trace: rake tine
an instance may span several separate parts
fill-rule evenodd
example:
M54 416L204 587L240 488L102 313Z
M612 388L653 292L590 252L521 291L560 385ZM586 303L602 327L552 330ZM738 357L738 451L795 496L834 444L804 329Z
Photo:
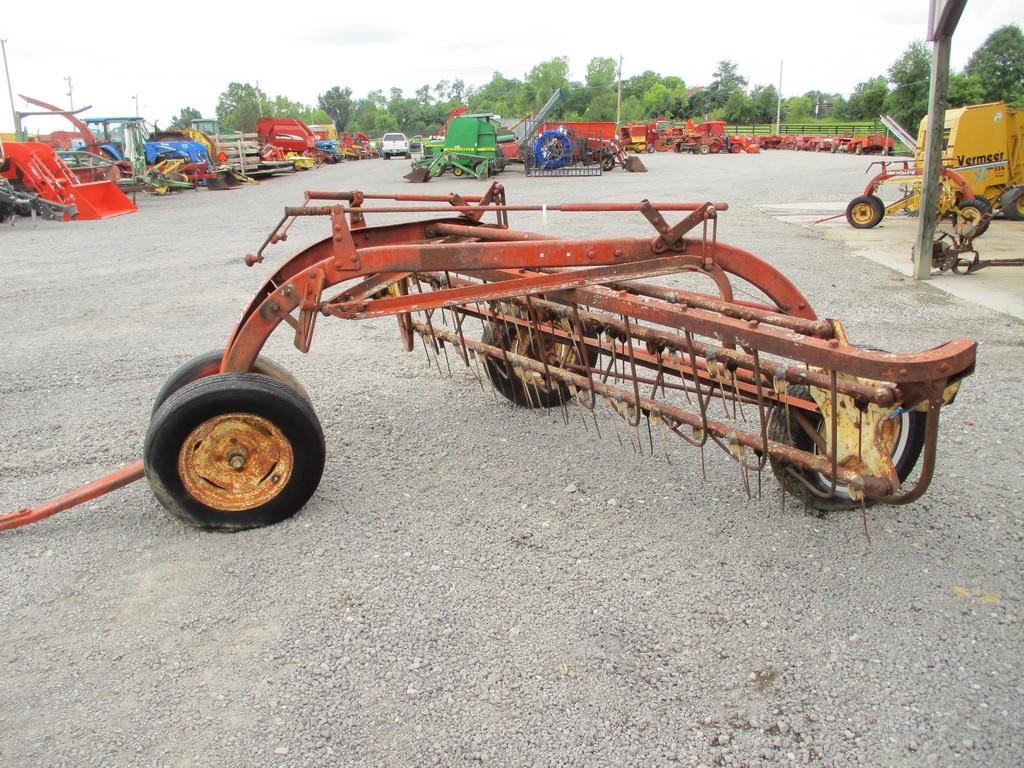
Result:
M871 545L871 538L868 530L866 514L866 503L863 493L860 498L862 517L863 531L869 546Z
M615 415L612 419L612 423L615 434L621 448L624 450L624 446L617 422L620 417L620 415L615 407L611 398L606 396L604 401L607 408L615 411Z
M681 370L677 373L684 384L682 390L686 398L688 405L692 405L693 403L688 389L685 385L686 380ZM683 364L681 353L680 355L678 351L674 351L674 356L676 364L681 367ZM663 385L663 398L665 395Z
M733 372L732 380L733 388L734 402L738 407L741 420L745 423L747 420L743 408L743 404L738 391L738 387L737 378Z
M629 423L634 428L638 427L641 416L639 385L637 379L634 349L633 350L632 336L628 316L622 315L625 327L626 341L631 369L631 377L633 382L634 398L634 402L636 405L636 418ZM625 371L623 371L623 376L625 379Z
M659 349L658 352L658 367L657 372L650 396L650 399L654 399L657 395L657 390L660 382L662 389L662 396L665 397L664 381L663 358L662 359L663 350Z
M579 391L572 379L571 378L568 384L570 396L574 399L577 405L577 412L579 413L585 432L589 432L589 428L587 424L584 412L586 410L582 404Z
M760 498L760 474L768 460L767 415L765 408L763 392L762 377L758 350L753 349L753 372L755 378L758 408L761 443L761 455L757 466L759 490L759 500Z
M425 335L421 333L420 337L426 357L428 366L430 368L432 361L430 357L426 342Z
M661 426L660 435L662 446L666 461L670 465L672 464L669 452L668 446L667 433L668 429L666 425L665 420L661 417L659 417L660 425Z
M585 334L576 304L572 304L573 318L573 324L578 334L578 340L574 335L574 343L576 343L581 362L585 365L589 384L589 401L585 406L588 410L593 411L596 405L596 395L593 384L593 369L590 364L589 355L586 354L586 349Z
M546 385L550 390L552 383L548 363L547 346L541 333L532 301L530 296L526 296L526 301L528 320L531 329L536 335L540 358L544 368L544 374Z
M452 378L452 373L449 358L447 351L447 346L442 339L439 343L441 348L444 353L446 361L446 366L448 373L449 378Z
M493 382L490 376L485 374L481 369L480 356L479 354L474 356L474 361L476 365L477 379L481 382L481 386L483 388L482 381L485 377L490 385L490 387L496 403L498 400L497 393Z
M644 415L646 422L647 429L649 440L649 446L650 454L653 458L654 452L653 439L653 435L651 425L650 414L648 411L644 411Z
M511 341L511 337L507 319L504 312L500 312L501 321L504 328L504 333L498 333L499 345L502 351L502 355L506 371L506 375L510 380L514 375L512 366L508 356L507 343ZM496 308L500 306L495 304Z

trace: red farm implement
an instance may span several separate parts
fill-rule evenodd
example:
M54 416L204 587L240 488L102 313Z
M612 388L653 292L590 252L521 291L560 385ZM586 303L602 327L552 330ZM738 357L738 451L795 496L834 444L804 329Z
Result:
M817 510L859 509L869 503L906 504L922 496L933 476L940 411L974 367L976 343L958 339L919 353L893 354L852 346L838 321L817 318L806 297L769 263L716 239L722 203L599 203L538 206L506 204L503 187L495 182L483 196L374 195L357 192L309 192L303 205L289 209L247 264L259 264L268 245L284 240L297 217L323 217L328 236L277 266L245 308L223 351L197 358L172 375L158 396L140 461L44 505L0 516L0 530L33 522L145 476L161 504L182 520L202 528L236 530L274 523L295 514L315 492L325 465L325 436L306 391L289 374L260 354L272 333L283 325L300 351L309 352L319 317L355 320L393 315L405 350L413 351L418 336L429 365L443 372L461 366L482 387L524 408L550 408L596 435L612 433L636 452L668 462L677 439L701 452L717 447L738 466L737 474L749 495L752 475L770 467L786 491ZM630 212L643 216L654 229L650 236L566 239L507 228L510 212L542 210L579 213ZM401 223L369 226L366 217L403 212L409 217ZM696 284L692 288L637 281L667 275Z
M672 147L676 152L687 152L704 155L725 153L736 154L742 152L755 153L759 151L757 144L743 137L731 136L725 132L726 122L718 120L706 121L696 124L689 120L685 128L681 130L674 136Z
M60 208L63 219L103 219L138 210L113 181L100 181L81 183L63 161L50 146L37 142L4 142L0 147L0 176L8 180L14 189L34 193L44 200Z
M614 122L602 121L574 121L576 122L542 123L533 130L534 135L540 135L549 131L565 132L571 138L576 154L585 161L599 164L604 171L611 171L617 164L625 170L631 172L646 172L647 168L638 157L628 156L617 136Z
M635 124L620 126L619 140L624 150L628 152L643 153L652 153L656 151L658 140L658 135L655 123Z

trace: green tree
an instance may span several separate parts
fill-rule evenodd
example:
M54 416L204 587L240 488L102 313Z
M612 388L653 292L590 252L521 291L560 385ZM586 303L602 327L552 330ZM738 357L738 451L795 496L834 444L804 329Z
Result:
M556 89L568 87L569 62L567 57L555 57L534 66L527 75L523 84L522 88L518 89L516 102L511 106L517 114L535 113L543 105ZM564 104L556 109L552 117L559 115L565 110Z
M522 85L521 81L504 77L500 72L494 72L490 81L477 89L469 89L466 95L467 105L475 112L490 112L498 114L509 115L515 112L510 108L518 99L518 92Z
M169 127L171 129L186 129L191 127L191 124L194 119L200 119L202 115L199 109L188 106L182 108L180 112L172 118Z
M679 77L667 77L655 84L645 92L641 100L643 117L649 119L664 117L671 119L679 119L684 118L688 104L685 85Z
M730 123L745 124L751 122L752 106L750 98L743 89L736 89L731 92L727 100L720 110L723 118Z
M787 121L802 122L814 118L814 113L815 101L807 95L788 98L784 100L782 107L783 119Z
M343 131L347 125L353 106L351 88L334 86L318 96L318 105L320 109L327 113L338 131Z
M932 56L930 49L921 41L912 42L901 56L889 67L888 76L894 87L884 100L885 110L907 129L913 131L927 113L928 108L930 76Z
M857 84L847 103L847 114L845 119L856 120L875 120L884 112L886 99L889 94L888 84L884 76L879 76Z
M983 90L983 100L988 101L1004 100L1015 105L1024 106L1024 34L1018 25L1008 25L995 30L972 55L965 69L965 75L979 77Z
M757 86L751 91L749 100L750 104L747 120L752 123L770 123L775 121L778 107L778 92L774 84L765 86Z
M737 73L737 65L729 60L723 60L718 63L712 82L705 90L704 104L705 108L712 111L723 107L734 93L743 91L749 81Z
M258 117L274 115L272 105L266 94L257 86L246 83L231 82L226 90L219 95L216 107L216 116L221 125L234 130L246 132L255 132Z
M977 104L986 101L984 85L979 75L969 75L961 73L954 73L950 76L948 92L948 102L951 107L958 107L973 104Z
M615 119L617 83L616 61L608 57L594 57L587 65L585 83L586 89L575 89L574 94L578 96L580 103L574 106L574 111L583 119L590 121L606 121Z
M384 111L387 103L382 90L375 90L368 93L366 97L355 102L352 115L348 129L369 134L375 134L378 121L378 113ZM381 115L380 123L386 126L388 120L388 115Z

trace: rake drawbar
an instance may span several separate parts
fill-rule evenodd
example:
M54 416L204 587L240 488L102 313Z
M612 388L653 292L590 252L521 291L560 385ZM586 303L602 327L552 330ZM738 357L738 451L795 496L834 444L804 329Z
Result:
M805 296L769 263L717 239L718 216L725 203L582 203L558 205L509 205L499 182L481 196L307 192L302 206L291 207L246 264L259 265L268 246L287 239L289 227L300 215L328 218L331 233L278 266L249 303L222 351L194 359L170 377L158 397L140 461L44 505L0 516L0 530L32 523L145 476L160 504L187 523L206 529L237 530L275 523L296 513L317 489L326 458L323 432L308 395L290 373L260 354L269 336L284 322L294 333L294 346L308 353L319 317L362 319L395 315L405 350L412 351L418 337L428 363L446 376L460 364L479 385L521 407L559 409L567 426L577 410L581 427L602 437L602 425L628 451L669 463L676 438L701 452L714 444L738 464L742 485L750 495L750 476L770 468L786 493L821 511L863 508L869 503L906 504L923 495L934 473L940 412L974 368L976 344L956 339L927 351L897 355L850 345L839 321L818 319ZM650 237L570 239L509 229L508 213L518 211L587 213L639 212L655 230ZM367 215L400 212L416 216L401 223L369 226ZM674 284L639 281L672 275ZM673 225L664 216L675 212L686 214Z

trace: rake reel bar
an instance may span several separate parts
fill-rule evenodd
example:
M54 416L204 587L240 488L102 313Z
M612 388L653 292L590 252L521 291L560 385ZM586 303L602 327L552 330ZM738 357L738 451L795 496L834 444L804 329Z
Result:
M750 475L770 466L785 490L816 509L853 509L871 502L908 503L923 494L933 474L939 413L974 367L975 342L959 339L920 353L892 354L852 346L838 321L818 319L802 292L768 263L717 239L718 203L628 203L537 206L507 205L500 183L478 197L312 192L285 216L247 263L259 264L268 245L285 239L296 216L322 216L330 220L330 235L283 263L254 296L228 340L217 374L205 369L166 397L154 415L144 451L145 473L159 500L173 513L198 527L236 529L273 523L294 514L316 489L323 466L323 435L311 405L289 375L259 356L266 340L282 322L292 328L296 348L308 352L320 316L357 320L394 314L406 350L414 350L417 336L429 364L443 373L461 364L486 389L526 408L560 408L568 425L570 405L579 408L583 428L609 432L636 454L669 460L675 437L700 451L714 444L738 464L744 488L750 493ZM568 239L508 229L509 211L640 212L655 230L650 237ZM400 210L418 215L400 224L369 226L367 215ZM701 284L699 288L639 281L667 276ZM899 492L923 452L923 466L908 491ZM687 214L673 226L664 217L669 211ZM1 517L0 529L21 524ZM444 218L419 218L442 211Z

